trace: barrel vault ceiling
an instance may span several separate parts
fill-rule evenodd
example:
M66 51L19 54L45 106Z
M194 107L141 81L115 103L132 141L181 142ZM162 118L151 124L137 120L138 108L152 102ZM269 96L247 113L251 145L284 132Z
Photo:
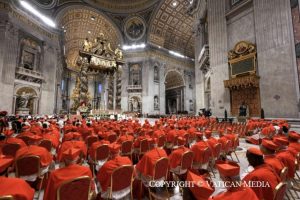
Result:
M188 14L187 10L191 0L33 0L34 4L44 13L55 18L58 25L64 33L65 50L68 64L73 65L78 55L78 50L82 45L83 40L87 37L92 39L96 37L102 32L112 44L114 48L125 43L131 43L126 40L123 26L127 19L133 16L139 16L145 21L146 29L145 37L142 42L149 43L160 48L160 47L180 53L194 59L194 48L193 17Z

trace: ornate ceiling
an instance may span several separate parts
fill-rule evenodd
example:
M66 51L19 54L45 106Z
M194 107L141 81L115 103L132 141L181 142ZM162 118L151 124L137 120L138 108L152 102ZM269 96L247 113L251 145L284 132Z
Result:
M67 62L69 66L73 66L78 54L78 50L82 45L83 40L87 37L93 39L102 31L112 43L113 49L119 44L123 43L127 44L144 42L153 44L160 47L180 53L194 59L194 52L193 17L188 14L189 7L191 7L190 0L33 0L34 4L38 6L46 15L56 17L57 24L65 30L64 36L65 51L67 58ZM140 30L146 31L144 36L136 36L137 40L130 39L130 35L125 33L127 23L133 17L140 18L145 24L145 28ZM93 16L96 20L91 20Z
M58 18L58 22L60 27L64 30L64 34L65 52L67 59L67 65L74 68L78 54L78 50L82 47L84 39L88 38L93 41L97 37L102 33L111 43L112 50L116 48L122 43L120 34L115 26L105 17L101 15L97 12L86 7L82 6L81 8L78 7L70 8L60 16Z
M98 8L107 11L111 13L131 13L138 12L142 10L144 10L152 6L158 2L160 0L84 0L85 2L97 7Z
M193 24L193 17L187 14L187 9L190 3L188 0L165 0L159 7L158 11L152 17L150 28L150 32L148 36L148 40L149 42L167 49L179 52L194 59L194 47Z

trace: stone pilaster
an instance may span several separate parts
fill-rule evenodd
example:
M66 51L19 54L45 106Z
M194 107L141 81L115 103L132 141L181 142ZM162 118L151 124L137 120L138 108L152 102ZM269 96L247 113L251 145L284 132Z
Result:
M299 91L298 84L297 69L295 55L293 33L291 14L290 1L288 0L253 0L254 11L255 29L257 47L258 73L260 77L260 87L261 107L264 109L266 117L299 117L298 113Z
M15 70L17 63L17 59L16 55L18 54L18 29L13 26L12 24L8 23L6 24L5 37L5 41L4 52L3 61L2 78L2 82L6 84L13 84L14 82L15 74Z
M226 108L229 113L230 109L230 98L229 91L224 87L223 80L229 79L227 59L227 32L226 28L225 7L226 0L211 0L207 1L208 13L208 20L209 24L208 29L209 40L210 56L210 63L212 71L211 79L211 83L212 109L212 114L215 116L224 116L224 111Z

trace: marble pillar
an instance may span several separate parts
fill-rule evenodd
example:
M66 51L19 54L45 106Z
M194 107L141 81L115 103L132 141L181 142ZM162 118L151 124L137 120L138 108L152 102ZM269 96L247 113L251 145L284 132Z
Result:
M228 63L227 56L227 32L226 27L225 6L226 0L211 0L207 1L208 13L207 15L209 24L208 27L209 42L210 54L210 63L212 72L211 77L211 88L212 104L211 106L213 115L216 116L224 117L224 113L225 109L230 113L230 94L228 90L224 86L223 80L227 80L229 77Z
M19 32L17 28L12 24L8 22L5 25L5 30L3 26L2 26L0 31L1 36L2 36L0 40L3 40L0 45L0 48L2 52L1 55L2 56L1 61L2 61L0 65L1 73L1 83L0 85L2 89L1 94L1 99L0 110L6 110L10 114L14 113L13 106L14 83L15 75L15 71L17 62L18 46L18 36Z
M297 70L294 46L292 22L291 15L290 0L253 0L257 51L257 55L258 73L260 77L260 88L261 106L264 110L266 117L287 117L292 118L299 117L299 92Z

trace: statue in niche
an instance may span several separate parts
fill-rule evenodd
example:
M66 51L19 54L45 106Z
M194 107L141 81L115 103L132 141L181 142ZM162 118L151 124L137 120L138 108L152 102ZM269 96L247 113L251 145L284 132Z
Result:
M133 109L134 112L138 112L139 110L139 101L138 103L137 99L133 99L132 105Z
M32 94L24 92L22 92L22 94L17 97L17 108L27 108L28 106L29 99L32 97Z
M245 103L244 101L243 101L239 108L239 116L242 117L246 117L248 114L248 107Z
M154 99L154 110L159 110L159 105L158 96L155 96Z

